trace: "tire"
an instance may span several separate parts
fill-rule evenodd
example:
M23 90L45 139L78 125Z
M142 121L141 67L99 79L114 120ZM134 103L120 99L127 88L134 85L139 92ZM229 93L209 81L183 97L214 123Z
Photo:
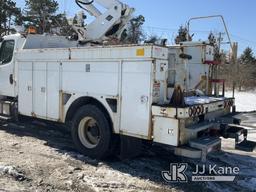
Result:
M110 125L105 114L97 107L93 105L88 105L81 107L75 115L72 122L72 127L71 132L73 141L78 150L83 154L92 158L101 160L106 158L110 155L111 149L111 140L112 134Z

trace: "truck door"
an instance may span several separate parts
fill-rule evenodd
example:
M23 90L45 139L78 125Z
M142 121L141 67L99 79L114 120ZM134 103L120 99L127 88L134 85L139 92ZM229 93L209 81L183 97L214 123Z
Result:
M13 56L15 44L15 41L13 40L4 40L1 45L0 52L0 95L5 96L15 97L15 93L14 88L15 87L14 82L14 60Z
M151 84L151 62L146 62L140 61L142 62L125 61L127 62L123 62L122 73L122 89L121 118L121 122L120 131L127 135L132 135L139 138L148 138L150 133L150 126L151 106L150 102Z

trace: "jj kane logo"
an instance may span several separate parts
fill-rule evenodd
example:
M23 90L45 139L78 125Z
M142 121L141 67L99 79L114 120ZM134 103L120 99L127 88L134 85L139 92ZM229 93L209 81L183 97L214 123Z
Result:
M192 172L191 181L196 182L208 181L212 181L219 182L226 181L232 182L239 173L240 171L239 167L219 167L216 165L200 165L202 166L196 165L195 170ZM187 174L188 164L186 163L182 163L180 164L170 164L170 170L168 171L162 171L162 175L163 179L167 182L188 182L188 172Z
M163 177L165 181L170 182L188 182L188 179L185 173L188 167L188 164L184 163L180 164L170 164L170 171L162 171L162 177Z

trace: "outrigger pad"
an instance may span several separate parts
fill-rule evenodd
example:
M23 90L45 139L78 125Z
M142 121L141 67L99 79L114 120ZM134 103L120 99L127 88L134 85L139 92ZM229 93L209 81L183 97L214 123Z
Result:
M236 149L239 150L249 152L254 152L252 151L256 150L256 142L245 140L244 141L240 142L242 143L236 144Z

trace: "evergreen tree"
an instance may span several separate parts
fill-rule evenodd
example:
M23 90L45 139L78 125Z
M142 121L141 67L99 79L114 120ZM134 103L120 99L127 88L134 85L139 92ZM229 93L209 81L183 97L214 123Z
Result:
M248 65L252 64L255 60L254 54L251 48L249 47L247 47L244 51L242 55L240 56L241 64L248 64Z
M54 0L25 0L26 4L25 13L25 18L26 24L27 26L32 25L36 27L37 27L39 33L51 32L50 31L52 26L57 25L56 20L58 18L56 15L56 13L58 9L58 2Z
M22 18L21 11L20 9L16 7L16 5L15 1L11 0L0 0L0 36L2 33L7 34L14 29L11 28L13 27L11 26L16 24L19 25L23 24L22 23Z
M187 27L180 26L177 37L175 39L175 43L178 44L181 42L190 41L192 41L192 36L191 36L188 34L189 32L187 28Z
M140 15L136 17L135 17L132 19L131 19L128 30L126 36L125 41L123 42L127 43L136 44L144 40L145 39L145 35L143 31L142 27L145 21L145 20L144 16Z
M256 75L255 77L256 71L256 67L254 54L251 48L249 47L247 47L244 51L242 55L240 56L238 65L239 69L239 75L240 77L239 88L241 91L242 87L247 88L251 88L256 86Z
M225 53L221 51L221 47L220 45L222 40L219 38L217 39L215 35L211 32L208 37L209 43L212 47L213 45L214 51L214 60L217 61L222 62L220 63L225 64L226 60L225 62L226 58L226 54Z

